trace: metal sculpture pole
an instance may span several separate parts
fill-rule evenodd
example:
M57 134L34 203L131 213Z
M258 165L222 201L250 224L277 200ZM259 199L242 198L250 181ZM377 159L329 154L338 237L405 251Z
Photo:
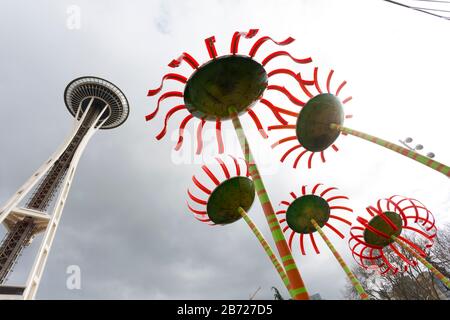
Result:
M391 240L392 239L398 244L412 255L418 260L430 271L448 288L450 289L450 280L446 277L438 270L425 259L417 253L417 252L410 248L408 244L394 236L391 236Z
M281 259L290 284L291 293L295 299L309 299L306 287L301 277L286 240L275 215L275 212L271 203L258 169L250 149L249 144L244 132L240 121L233 107L229 109L233 124L241 146L245 159L249 166L249 172L255 184L256 191L264 212L266 219L268 223L279 254L280 254Z
M290 288L289 280L285 272L278 259L274 253L272 249L263 236L257 226L253 223L252 219L248 216L245 210L240 207L239 206L238 210L241 215L256 237L264 249L267 255L273 264L283 282L293 298Z
M418 153L390 142L374 136L333 123L330 126L331 129L337 130L345 134L349 134L374 143L412 159L437 171L449 177L450 177L450 167L447 166L439 162Z
M368 294L364 290L359 281L347 265L341 256L332 244L321 228L314 219L311 219L311 222L331 251L339 263L349 279L362 300L368 300L369 298Z

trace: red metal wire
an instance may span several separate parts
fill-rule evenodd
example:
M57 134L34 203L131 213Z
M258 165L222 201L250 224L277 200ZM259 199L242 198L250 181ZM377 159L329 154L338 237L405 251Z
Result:
M223 171L226 178L227 179L229 179L231 177L228 169L226 165L222 159L216 157L215 159L218 161Z
M294 170L296 168L297 168L298 163L304 154L308 153L309 151L305 149L297 156L297 157L294 162L293 165ZM299 146L301 146L300 144Z
M203 139L202 134L203 128L206 122L206 120L202 118L198 125L197 130L196 136L197 140L197 148L196 153L197 155L201 153L203 148Z
M317 183L313 188L311 191L311 194L315 195L315 193L319 187L320 185L321 187L322 183Z
M196 213L194 214L205 215L208 213L206 211L202 211L194 209L188 204L187 205L191 212Z
M322 91L319 84L318 79L318 67L315 67L314 70L314 84L316 88L316 90L320 93L318 94L322 94Z
M203 205L207 205L207 201L201 199L195 196L191 193L189 189L188 188L187 192L190 199L199 204Z
M293 103L299 106L303 107L305 104L304 102L297 98L292 94L284 87L276 85L269 85L268 87L267 85L267 90L274 90L278 91L282 93Z
M184 137L184 130L189 121L194 117L192 116L194 115L190 114L184 118L180 125L179 130L179 136L175 149L176 150L178 151L181 147L183 143Z
M351 99L352 101L352 97L350 96L348 97L341 102L344 104L345 104L349 102Z
M264 66L273 59L277 57L283 56L287 56L293 61L300 64L306 64L312 62L312 60L310 57L306 58L296 58L292 56L289 52L285 51L277 51L270 54L264 59L263 60L261 64Z
M269 131L273 130L282 129L296 129L296 125L272 125L274 126L269 126L268 129Z
M328 94L329 93L331 93L330 86L331 79L334 72L334 70L330 70L329 74L328 74L326 86Z
M249 109L248 112L248 113L252 119L256 126L259 132L264 139L266 139L269 137L263 128L263 127L259 119L256 114L255 114L253 110Z
M352 223L346 219L343 218L335 215L330 214L330 218L333 219L338 220L342 222L347 224L347 225L351 226Z
M321 151L320 154L322 162L325 163L326 161L324 153L324 151Z
M178 111L186 109L185 105L178 105L169 110L166 115L164 120L164 124L163 128L160 133L156 136L157 141L158 140L162 139L165 135L167 131L168 120L169 120L172 115Z
M205 38L205 43L208 53L210 57L210 58L215 59L217 56L217 52L214 44L215 42L215 38L216 37L212 36L206 39Z
M174 68L178 67L180 66L182 61L184 61L188 63L193 69L197 69L199 67L199 63L189 54L185 52L183 52L178 58L171 61L168 65L169 67Z
M168 98L173 97L183 97L183 93L178 91L170 91L161 95L158 100L156 109L145 117L146 121L149 121L153 119L157 114L159 110L160 104L163 101Z
M295 150L301 147L301 145L296 145L292 147L285 152L280 161L283 162L284 162L284 161L290 153L291 153Z
M249 52L249 56L252 57L254 57L261 46L263 44L267 41L270 41L276 44L277 45L282 46L287 45L295 41L295 39L291 37L288 37L288 38L284 40L279 42L275 41L271 38L267 36L264 36L257 40L252 47Z
M238 52L238 47L240 38L243 37L247 39L249 39L253 37L257 34L259 30L257 29L251 29L247 32L235 32L232 38L231 43L230 49L230 53L234 55Z
M208 176L211 180L216 186L220 184L220 182L217 178L206 165L202 165L202 169Z
M314 233L311 233L309 234L311 242L316 253L316 254L320 254L320 252L316 244L314 236Z
M326 189L319 195L322 197L324 197L324 195L333 190L337 190L337 188L335 187L330 187Z
M308 169L311 169L312 165L312 160L315 154L315 152L311 152L311 153L308 159Z
M334 227L328 223L325 223L325 227L326 226L334 232L342 239L346 238L345 237L341 232Z
M238 161L234 156L230 155L231 159L232 158L235 165L236 175L239 176L240 174L240 167Z
M347 83L347 81L343 81L339 86L335 94L337 97L339 96L340 92Z
M222 134L221 126L221 122L220 118L217 118L216 121L216 137L218 148L219 155L220 153L221 155L224 151L224 144Z
M187 78L179 74L175 73L168 73L162 77L161 83L159 87L154 89L148 90L147 96L153 96L157 94L162 90L165 80L175 80L184 84L187 82Z
M306 185L303 185L301 189L301 191L302 195L306 195Z
M201 190L208 195L210 195L212 191L206 187L200 182L198 180L194 175L192 178L192 180L197 187Z
M279 145L286 142L291 141L297 140L297 137L295 136L288 136L290 137L286 137L281 139L277 141L271 145L271 148L274 148Z
M306 255L305 249L304 246L304 234L300 234L299 239L299 243L302 255Z
M260 102L267 106L269 108L280 123L286 125L289 123L282 117L277 109L272 103L265 99L261 99Z

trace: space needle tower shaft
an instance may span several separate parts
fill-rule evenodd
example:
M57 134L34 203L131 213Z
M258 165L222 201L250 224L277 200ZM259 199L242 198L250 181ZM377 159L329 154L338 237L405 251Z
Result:
M0 210L0 222L7 228L7 233L0 246L0 298L34 299L49 253L74 176L78 162L88 142L95 132L101 129L115 128L126 120L129 112L127 100L121 91L110 82L96 77L84 77L72 81L67 87L64 95L66 106L75 118L71 132L65 141L49 159L45 162L6 203ZM6 284L8 276L17 262L22 251L33 239L38 233L44 233L43 238L28 276L25 286L11 286ZM22 201L26 204L21 206Z

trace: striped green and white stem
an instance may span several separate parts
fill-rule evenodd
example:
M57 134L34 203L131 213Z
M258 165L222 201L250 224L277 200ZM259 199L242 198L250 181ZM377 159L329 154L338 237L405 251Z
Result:
M418 260L429 270L448 288L450 289L450 280L446 277L438 270L432 265L424 258L414 250L407 244L398 238L394 236L390 237L398 244L412 255Z
M392 143L374 136L355 130L348 128L335 124L331 124L330 128L338 130L343 133L352 135L374 143L394 151L414 160L435 170L449 177L450 177L450 167L443 164L420 154L411 150Z
M349 279L362 300L369 300L369 297L361 285L359 281L350 269L341 256L332 244L321 228L314 219L311 219L311 222L320 235L327 245L339 263Z
M240 214L243 218L254 234L264 249L267 255L271 261L289 292L290 291L289 280L285 272L278 259L274 253L272 249L263 236L258 228L247 214L245 210L240 207L239 206L238 210Z
M290 284L290 292L294 300L305 300L309 299L308 293L300 274L290 249L287 243L278 221L256 164L250 149L249 144L244 132L236 111L231 108L229 110L236 133L246 160L249 166L249 172L255 185L256 191L261 204L273 238Z

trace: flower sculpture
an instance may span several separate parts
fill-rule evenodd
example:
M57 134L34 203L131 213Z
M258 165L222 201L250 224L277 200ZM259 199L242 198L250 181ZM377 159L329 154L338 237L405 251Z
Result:
M238 220L242 217L238 209L242 209L246 212L250 209L254 201L255 195L255 189L253 181L249 177L248 167L247 163L243 169L240 162L237 158L230 156L233 162L234 169L229 166L222 158L215 158L219 165L225 179L219 179L218 174L214 174L212 166L202 165L203 179L199 179L195 175L192 177L195 193L188 188L187 193L190 200L191 204L188 203L189 210L193 213L195 218L200 221L212 225L224 225L232 223Z
M176 112L184 110L188 113L179 126L179 139L174 149L179 150L183 143L183 135L188 122L197 118L196 135L197 144L196 153L201 154L203 147L202 131L207 121L215 123L218 150L220 154L225 150L221 132L222 121L231 119L239 140L245 159L249 166L249 172L255 187L256 193L260 201L285 272L289 281L290 293L294 299L309 299L308 294L295 262L292 258L291 253L280 227L260 174L255 162L239 118L240 116L248 113L263 137L268 138L254 109L255 103L260 102L272 111L278 122L282 124L288 124L281 114L290 114L288 110L278 107L262 96L266 90L273 90L281 92L294 104L300 103L284 86L268 84L269 78L278 73L295 73L286 69L277 69L269 72L265 69L270 61L279 57L284 56L291 58L295 63L304 64L311 62L311 58L295 58L286 51L276 51L268 55L260 62L256 61L255 57L263 44L267 42L272 42L280 46L288 45L295 40L290 37L278 42L267 36L263 36L256 40L247 55L238 54L239 43L242 38L250 39L257 35L258 30L252 29L247 32L235 32L232 38L229 53L225 55L219 56L214 45L216 37L211 37L205 40L206 48L211 59L201 66L192 56L185 52L178 58L171 61L168 67L177 68L182 62L186 62L194 71L189 78L179 74L169 73L164 76L159 87L148 92L148 96L155 96L162 91L165 80L173 80L184 84L184 91L170 91L162 93L158 99L156 109L145 117L147 121L152 120L158 114L161 102L168 98L182 98L184 103L171 108L165 115L163 128L156 138L160 141L166 133L169 119Z
M312 168L313 159L316 154L319 154L322 162L326 162L324 151L331 147L334 151L338 151L335 141L337 140L341 133L355 136L379 145L408 157L433 169L449 177L450 177L450 167L429 158L413 151L394 144L379 138L359 131L344 127L344 120L352 117L352 115L345 115L343 107L352 99L351 95L346 97L341 100L340 96L347 82L343 81L337 86L333 87L333 78L334 70L329 71L326 78L325 87L319 83L318 68L314 69L314 76L313 80L303 80L301 73L291 75L296 79L299 86L306 96L307 102L298 103L302 110L296 112L290 111L292 121L287 124L278 124L269 126L267 130L283 130L287 132L286 136L273 144L273 148L286 143L295 143L281 156L281 162L284 162L287 157L295 151L298 155L293 162L293 167L296 168L302 157L308 157L307 163L309 168Z
M320 235L335 257L362 299L367 300L368 296L357 279L326 235L322 228L326 227L338 235L342 240L345 236L331 223L336 222L350 226L351 222L341 216L341 212L352 213L353 209L338 203L349 198L337 193L337 188L333 187L325 187L318 182L309 192L306 185L302 186L299 198L294 192L289 193L294 200L290 201L285 200L280 203L286 207L286 209L280 210L276 213L287 237L289 246L292 250L292 245L295 237L297 236L299 245L302 255L306 255L305 245L305 241L309 240L316 254L320 254L314 235L316 231Z
M187 191L189 201L187 205L194 217L198 220L209 225L225 225L233 223L242 218L244 219L258 240L268 256L289 292L289 281L281 264L262 234L247 213L253 204L255 196L255 187L253 182L249 177L248 166L246 162L231 156L229 158L232 162L231 166L221 158L216 158L216 160L221 167L214 170L212 166L202 165L202 178L192 177L193 187ZM242 162L245 162L245 167L242 166Z
M427 255L427 249L431 247L436 236L436 229L433 214L418 200L401 196L392 196L392 197L378 200L375 206L368 206L366 210L368 215L356 218L359 224L351 227L349 245L355 259L362 267L367 269L376 265L382 275L389 273L395 274L406 270L411 266L416 266L420 262L448 287L450 287L450 283L448 279L425 259ZM390 261L388 252L400 258L395 261ZM407 252L413 258L407 257Z
M316 155L319 156L322 162L326 162L325 152L330 146L335 152L340 151L334 142L340 133L326 127L328 122L336 123L342 123L344 118L351 118L352 115L344 115L342 110L337 110L333 111L326 107L320 107L323 105L327 105L329 101L335 99L339 101L341 92L347 83L346 81L341 82L335 91L331 88L333 69L328 74L326 85L326 91L321 88L318 78L318 68L314 67L314 79L310 81L303 79L301 73L291 75L297 80L299 86L310 100L306 102L300 102L301 110L289 114L297 123L280 124L269 126L267 130L281 130L288 133L286 136L272 144L272 148L292 144L281 157L281 162L283 162L292 154L297 154L293 163L293 168L297 168L300 161L303 157L307 159L307 167L312 169L313 159ZM342 104L348 103L353 97L349 96L343 99ZM314 88L319 93L315 96L311 92ZM308 89L309 85L313 88Z
M158 114L161 102L168 98L184 98L184 103L175 106L168 110L165 116L163 130L155 137L159 140L165 136L169 119L175 113L181 111L187 112L186 116L179 125L179 138L175 148L179 150L183 143L184 131L189 122L195 118L197 122L196 126L197 154L201 153L203 144L202 132L207 121L214 122L216 130L216 136L219 154L224 152L224 146L221 129L223 121L231 118L234 110L238 116L247 112L263 137L267 139L267 135L258 116L253 109L254 105L259 101L264 105L269 108L280 123L287 124L286 120L279 114L288 111L278 107L262 96L265 90L275 90L283 93L294 103L299 103L289 91L282 86L274 84L268 84L268 80L271 76L288 69L278 69L268 73L264 69L270 61L281 56L287 56L297 63L303 64L311 62L311 58L297 59L286 51L275 51L267 56L260 62L256 61L255 57L259 49L265 42L270 41L282 47L295 41L290 37L280 42L274 41L271 37L264 36L258 39L251 48L247 55L239 54L238 50L241 37L248 39L253 38L258 33L258 29L252 29L247 32L235 32L231 41L229 54L218 56L215 46L215 36L205 39L206 46L210 60L201 65L189 54L185 52L177 59L170 62L168 66L176 69L184 60L194 71L189 78L178 73L167 73L163 78L160 87L148 91L148 96L154 96L162 92L164 80L173 80L184 84L184 91L170 91L164 92L159 96L156 109L145 117L147 121L151 120Z

